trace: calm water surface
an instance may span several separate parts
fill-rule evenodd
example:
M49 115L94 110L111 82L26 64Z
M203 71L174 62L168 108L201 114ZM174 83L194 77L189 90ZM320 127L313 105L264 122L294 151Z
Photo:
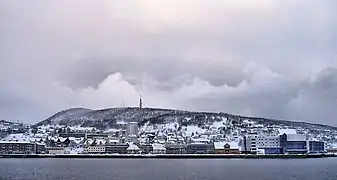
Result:
M167 159L169 160L159 159L114 159L0 159L0 179L9 180L105 180L115 179L128 180L148 180L152 179L159 180L164 180L168 179L177 180L268 180L337 180L337 158L330 158L328 159L310 159L278 160L273 159L259 160L237 159L230 160L226 159L204 159L186 160L188 159L177 160Z

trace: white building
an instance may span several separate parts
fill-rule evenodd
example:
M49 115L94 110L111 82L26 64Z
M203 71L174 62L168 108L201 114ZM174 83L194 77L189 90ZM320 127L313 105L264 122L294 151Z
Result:
M129 122L127 128L127 135L130 137L139 135L138 134L138 123L136 122Z
M58 155L59 154L65 154L65 149L61 147L46 147L46 152L47 150L48 154Z
M94 140L90 145L85 148L84 149L84 153L87 154L104 154L106 152L105 145L105 141L103 140Z
M280 140L279 136L261 135L254 135L256 134L252 135L245 136L245 138L242 149L250 152L257 153L264 149L271 148L280 148Z
M162 144L155 143L152 145L153 149L153 154L166 154L166 149L164 145Z

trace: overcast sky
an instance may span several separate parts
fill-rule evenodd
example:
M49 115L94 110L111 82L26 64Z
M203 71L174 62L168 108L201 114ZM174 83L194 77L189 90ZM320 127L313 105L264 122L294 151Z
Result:
M73 107L85 107L94 109L127 106L137 106L139 94L143 94L145 107L154 107L204 111L227 112L237 114L337 125L337 0L331 0L253 0L211 0L102 0L98 1L86 0L57 0L53 1L37 0L26 1L8 0L0 0L0 119L17 120L28 123L35 123L61 110Z

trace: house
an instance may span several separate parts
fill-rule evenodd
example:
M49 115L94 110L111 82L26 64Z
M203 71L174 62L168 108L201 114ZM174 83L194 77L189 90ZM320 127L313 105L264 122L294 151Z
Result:
M215 154L240 154L240 149L238 143L234 142L214 142L215 152Z
M186 150L187 148L185 144L166 144L165 149L166 147L166 154L186 154Z
M41 142L37 142L35 143L36 145L36 154L44 154L45 152L45 147L46 147L45 143Z
M104 145L103 141L100 141L94 140L90 145L85 148L84 149L84 153L87 154L102 154L106 153L105 144Z
M214 149L214 144L212 143L192 143L187 145L187 154L214 154L215 148Z
M166 154L166 149L164 145L163 144L155 143L153 145L152 143L153 151L152 153L155 154Z
M57 155L60 154L65 154L65 148L61 147L46 147L45 149L46 153L51 154Z
M127 154L127 149L129 146L129 145L125 143L121 143L117 140L108 140L105 145L105 150L107 154Z
M142 152L140 148L135 144L131 142L130 144L129 142L129 147L127 149L127 153L130 154L140 154Z

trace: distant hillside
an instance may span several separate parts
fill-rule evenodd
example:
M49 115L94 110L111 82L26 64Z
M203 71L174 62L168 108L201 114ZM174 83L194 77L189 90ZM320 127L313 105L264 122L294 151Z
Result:
M316 129L337 130L337 128L332 126L299 122L261 118L239 116L226 113L193 112L179 110L146 108L141 109L139 108L114 108L98 110L93 110L81 108L75 108L62 111L55 114L49 118L38 123L34 126L51 125L80 126L83 127L94 127L101 129L118 128L118 124L121 122L138 122L140 126L147 124L157 124L178 123L184 126L191 125L200 125L211 124L217 121L221 121L223 119L227 119L234 124L240 124L246 120L251 121L268 126L279 125L283 125L289 127L298 127Z

